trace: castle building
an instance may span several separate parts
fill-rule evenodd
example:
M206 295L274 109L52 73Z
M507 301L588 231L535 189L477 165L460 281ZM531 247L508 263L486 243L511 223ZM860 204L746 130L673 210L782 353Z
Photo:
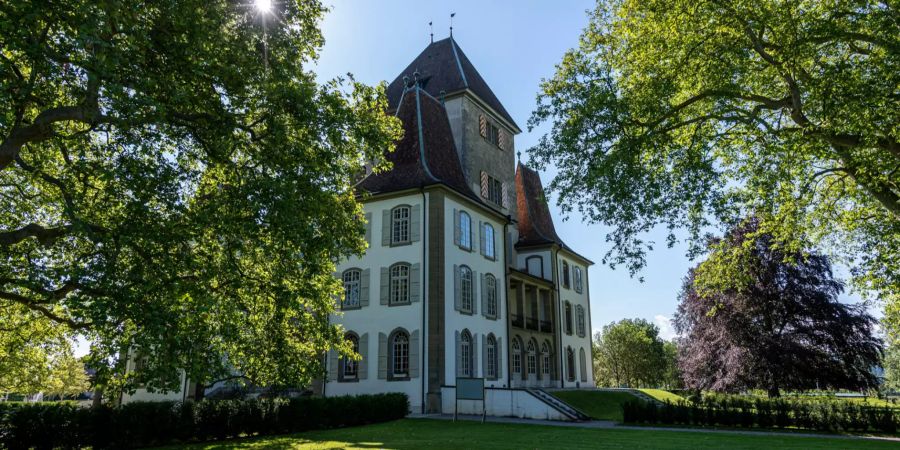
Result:
M337 275L343 280L345 293L332 322L341 325L361 360L343 359L332 351L327 360L327 379L322 382L321 393L326 396L389 392L406 392L413 412L453 412L456 378L483 378L489 392L488 405L496 414L551 418L555 413L540 409L552 402L540 389L593 387L588 267L593 263L565 244L555 230L538 173L515 161L515 137L521 130L452 37L429 44L386 89L391 112L402 121L404 135L388 158L393 167L388 171L368 174L356 186L365 210L368 249L362 257L341 262ZM526 411L520 409L531 401L535 406Z

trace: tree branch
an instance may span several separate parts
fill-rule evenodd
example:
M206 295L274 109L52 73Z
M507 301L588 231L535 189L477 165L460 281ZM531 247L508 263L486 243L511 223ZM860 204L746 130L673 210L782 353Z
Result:
M54 313L46 306L34 302L30 299L21 295L9 292L4 292L0 291L0 299L6 299L20 304L31 310L35 311L41 314L45 317L55 322L67 325L74 330L89 329L94 324L87 322L79 322L70 318L62 317Z
M64 235L70 231L73 226L69 225L59 227L47 228L41 225L32 223L18 229L10 231L0 232L0 246L7 247L18 243L33 236L45 247L52 245L57 238Z

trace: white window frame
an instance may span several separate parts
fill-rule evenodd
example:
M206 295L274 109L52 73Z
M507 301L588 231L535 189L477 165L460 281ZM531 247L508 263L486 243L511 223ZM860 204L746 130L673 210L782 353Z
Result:
M459 246L466 250L471 250L473 245L472 240L472 220L470 215L464 211L460 211L458 215L460 235L459 236Z
M399 263L391 266L389 270L389 305L400 305L410 303L410 277L411 265L404 263Z
M462 311L472 313L474 306L474 275L472 270L467 266L463 265L459 267L460 291L460 307Z
M485 314L490 317L498 317L498 294L496 277L491 274L486 274L485 277L486 301L486 309Z
M395 331L390 338L389 344L391 352L390 364L391 378L409 378L409 351L410 339L409 334L404 331Z
M341 371L340 375L342 380L357 380L359 375L359 361L351 359L345 356L342 359ZM352 348L355 353L359 353L359 337L352 333L346 333L344 339L352 343Z
M497 356L497 346L495 337L491 334L487 337L486 344L486 359L485 376L488 378L497 378L497 369L498 365Z
M344 271L342 277L344 288L344 295L341 304L341 309L355 309L360 307L361 277L361 270L355 268Z
M473 357L473 340L471 334L465 329L460 336L460 363L461 361L460 373L466 377L472 377L474 376L472 372L473 366L472 355Z
M546 342L542 344L541 351L542 365L541 370L542 374L549 377L550 373L550 366L551 360L549 347Z
M411 216L411 208L406 205L402 205L396 207L391 210L391 245L401 245L411 242L411 232L410 228Z
M573 275L574 281L574 288L577 293L583 293L582 270L580 267L573 267L574 277Z
M511 355L512 359L512 369L513 373L522 374L521 345L518 338L513 339Z
M537 358L535 345L533 340L529 340L528 344L526 348L527 358L527 371L529 375L537 375Z
M495 231L493 226L489 223L483 223L483 228L482 232L484 236L484 256L485 256L491 259L496 259L495 238Z

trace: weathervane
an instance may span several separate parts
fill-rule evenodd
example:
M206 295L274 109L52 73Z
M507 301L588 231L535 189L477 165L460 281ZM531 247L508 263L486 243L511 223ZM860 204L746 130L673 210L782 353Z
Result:
M455 12L450 14L450 37L452 37L453 29L453 17L455 16Z
M430 32L430 38L432 44L433 42L433 35L434 37L433 28L433 22L431 21L429 22Z

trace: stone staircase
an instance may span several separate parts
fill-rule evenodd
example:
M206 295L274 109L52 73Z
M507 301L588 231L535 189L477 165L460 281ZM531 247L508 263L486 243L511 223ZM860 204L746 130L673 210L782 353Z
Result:
M526 391L536 398L547 404L574 421L587 421L591 420L590 416L584 413L567 403L539 388L526 388Z

